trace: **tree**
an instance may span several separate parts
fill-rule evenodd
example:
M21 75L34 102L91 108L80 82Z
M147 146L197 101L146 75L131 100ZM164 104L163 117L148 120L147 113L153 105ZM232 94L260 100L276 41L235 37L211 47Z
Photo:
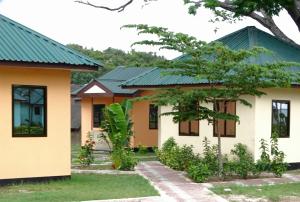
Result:
M249 17L255 20L268 29L277 37L292 44L296 44L293 40L286 35L276 24L273 18L274 16L278 16L282 10L287 11L291 18L293 23L297 26L300 32L300 0L183 0L184 4L189 5L189 14L196 14L198 8L203 7L211 10L215 15L214 21L218 20L229 21L234 21L237 19L241 19L241 17ZM78 1L74 1L76 2L84 4L98 8L102 8L108 10L122 12L128 6L134 2L134 0L127 1L123 5L112 8L104 6L100 6L92 4L87 1ZM144 0L147 4L151 1L157 1L155 0Z
M272 54L264 48L257 47L247 50L232 50L228 47L218 42L207 43L182 33L174 33L169 31L165 28L155 27L150 27L147 25L127 25L126 28L136 28L140 34L149 34L158 36L158 40L145 40L133 43L136 45L148 45L157 46L161 49L165 49L177 51L185 55L184 59L166 61L161 66L164 75L172 75L192 77L196 81L202 84L202 87L196 88L186 88L180 87L161 90L153 95L141 98L150 100L159 106L171 105L173 110L162 115L173 115L173 122L196 120L206 120L213 125L217 132L218 142L218 150L219 176L221 176L223 167L221 148L221 136L216 121L221 120L226 120L239 121L239 116L220 111L220 104L224 101L234 101L251 107L251 103L246 100L245 96L261 96L265 95L263 88L290 87L291 83L300 81L299 74L291 71L287 71L287 68L293 65L300 65L294 63L279 61L275 61L268 63L258 64L251 62L253 58L263 54Z
M100 76L118 66L140 67L143 66L155 66L166 59L164 57L158 56L154 53L150 52L149 53L143 52L138 52L134 50L127 53L121 50L112 48L107 48L106 50L102 51L92 49L88 49L76 44L68 44L67 46L77 51L94 59L103 63L104 67L99 69L97 72L72 72L72 83L79 84L83 84L87 83L91 80Z

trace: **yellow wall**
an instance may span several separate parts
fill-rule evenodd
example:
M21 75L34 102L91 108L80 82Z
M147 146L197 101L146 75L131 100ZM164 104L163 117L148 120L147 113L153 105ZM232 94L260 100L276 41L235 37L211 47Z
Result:
M131 141L131 146L136 147L141 144L150 147L157 146L158 136L158 130L149 129L148 123L149 123L149 101L138 102L134 103L133 108L131 112L133 124L133 129L134 135ZM99 128L92 128L92 104L103 104L108 105L114 102L113 101L112 97L96 97L92 98L88 97L83 97L81 101L81 135L82 145L87 140L87 136L90 131L95 130L99 130ZM120 102L126 98L122 97L115 97L114 100L116 102ZM140 95L142 96L151 94L149 92L144 92Z
M0 136L0 179L39 177L71 175L70 144L70 70L26 68L7 68L1 65L0 72ZM47 137L12 137L12 84L27 85L34 85L47 86Z
M134 147L138 147L139 145L143 145L149 147L157 146L158 144L158 130L156 129L149 129L149 101L140 101L142 102L138 102L134 103L132 113L133 129L134 135L133 142L132 142ZM152 94L150 91L145 91L141 93L141 96L146 96Z

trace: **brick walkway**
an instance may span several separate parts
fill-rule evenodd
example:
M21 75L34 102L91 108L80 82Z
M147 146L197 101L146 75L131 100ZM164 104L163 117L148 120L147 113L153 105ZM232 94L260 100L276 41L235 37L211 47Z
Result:
M166 167L160 163L155 161L150 162L143 162L138 165L136 169L139 173L148 179L156 189L160 192L162 198L157 201L171 202L175 201L182 202L188 201L189 202L223 202L228 201L221 197L216 195L210 191L202 184L193 183L193 182L185 177L182 172L175 171ZM144 202L149 201L155 201L153 200L143 200Z

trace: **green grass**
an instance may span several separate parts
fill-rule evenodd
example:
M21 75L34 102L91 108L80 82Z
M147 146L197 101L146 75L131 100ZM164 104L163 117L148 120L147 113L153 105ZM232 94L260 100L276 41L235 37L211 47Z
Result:
M62 201L66 202L71 201L94 200L119 198L140 197L158 195L157 191L149 184L149 182L139 175L107 175L85 174L73 174L71 180L55 181L47 183L31 184L27 184L8 186L0 187L0 202L41 202L39 201L48 202L53 201L58 202Z
M110 170L114 169L112 167L112 165L92 165L88 166L85 166L87 167L81 166L73 166L72 168L76 169L87 170Z
M237 186L239 185L222 186L224 185L216 186L210 190L219 195L227 195L231 194L236 195L244 195L250 197L261 198L263 197L275 202L280 200L280 198L292 196L300 197L300 183L291 183L287 184L270 185L260 186ZM224 190L225 188L229 188L233 191L229 192L225 192Z

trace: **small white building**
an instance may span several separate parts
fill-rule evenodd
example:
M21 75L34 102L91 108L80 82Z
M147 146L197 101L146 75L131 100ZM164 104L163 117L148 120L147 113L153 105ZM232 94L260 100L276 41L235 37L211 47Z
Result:
M288 89L265 89L266 96L258 97L247 97L246 99L252 104L251 108L238 103L233 102L228 104L226 111L240 116L240 123L236 123L232 121L227 121L219 122L219 128L222 135L222 153L230 153L230 151L236 143L242 143L247 145L249 149L253 154L256 160L260 158L260 140L263 139L269 141L272 133L272 129L279 131L279 147L286 155L286 160L294 166L300 166L300 156L298 152L300 143L300 89L296 85ZM273 51L273 56L262 56L256 59L261 62L275 58L284 61L289 61L300 62L300 48L289 44L273 36L254 27L247 27L218 39L234 50L243 49L248 49L254 46L260 46ZM179 145L193 145L196 152L200 152L203 150L202 141L206 136L212 144L217 144L217 138L214 134L213 126L206 121L195 121L179 123L174 123L171 116L161 116L159 120L158 144L160 148L169 137L173 137ZM193 78L167 75L161 76L161 69L157 68L122 84L122 88L134 88L146 90L154 90L160 88L169 88L177 86L184 88L198 88L202 87ZM171 106L160 107L160 113L170 112ZM299 71L297 68L293 71Z

